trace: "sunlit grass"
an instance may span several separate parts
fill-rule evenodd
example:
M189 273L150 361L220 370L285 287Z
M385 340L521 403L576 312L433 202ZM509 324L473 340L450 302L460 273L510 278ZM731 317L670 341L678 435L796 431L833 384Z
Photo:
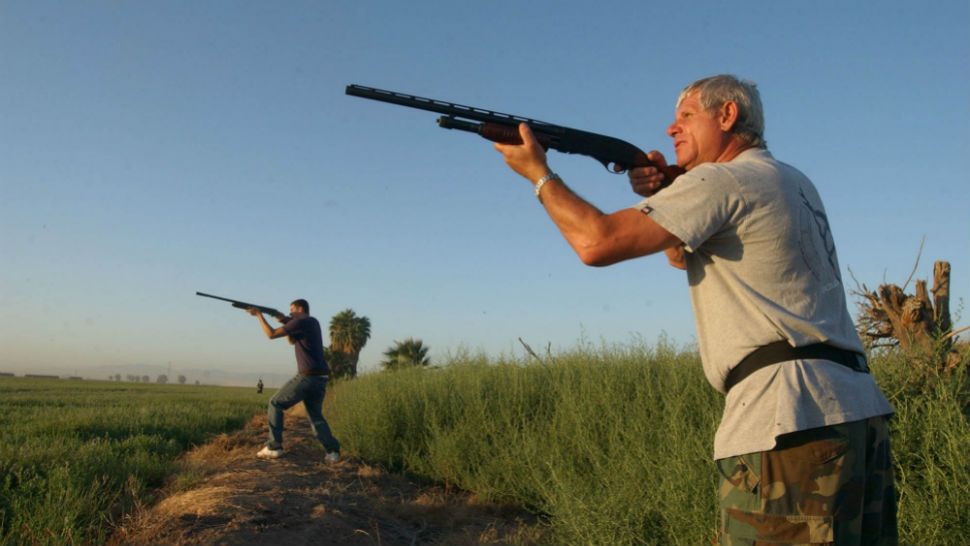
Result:
M487 499L524 505L546 516L555 544L709 544L716 530L716 482L711 443L722 408L722 397L705 382L696 353L660 342L653 346L641 343L620 346L582 347L537 362L463 354L455 357L440 369L416 369L370 375L331 388L328 416L348 450L370 460L476 492ZM918 376L903 358L878 356L873 363L874 374L898 411L892 425L900 499L900 530L904 544L963 545L970 534L970 464L970 428L967 423L968 391L964 373L927 379Z
M215 433L241 428L265 404L265 397L256 396L250 389L76 381L0 377L0 544L102 544L113 523L139 503L149 503L151 492L174 470L173 461L188 447L204 442Z
M326 413L347 453L477 493L482 499L525 506L543 517L552 544L708 544L716 529L716 478L711 458L713 434L722 409L722 397L706 384L695 352L661 341L655 344L637 343L591 347L587 344L540 361L460 353L440 369L417 369L378 373L330 386ZM217 433L241 428L253 414L264 411L266 396L242 389L0 378L0 544L86 544L103 542L112 526L137 504L152 504L152 492L175 471L174 460L189 447L203 443ZM970 427L970 386L965 371L931 376L914 368L905 358L893 354L873 358L873 373L898 412L891 424L899 493L901 544L963 545L970 534Z

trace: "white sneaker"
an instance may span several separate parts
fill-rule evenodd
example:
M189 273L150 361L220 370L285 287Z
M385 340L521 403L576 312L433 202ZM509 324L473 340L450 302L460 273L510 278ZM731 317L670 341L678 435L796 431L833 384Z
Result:
M259 458L266 459L276 459L282 456L284 452L283 449L271 449L267 446L265 446L255 455Z
M335 451L333 452L329 452L325 457L325 462L330 463L337 463L340 459L340 453Z

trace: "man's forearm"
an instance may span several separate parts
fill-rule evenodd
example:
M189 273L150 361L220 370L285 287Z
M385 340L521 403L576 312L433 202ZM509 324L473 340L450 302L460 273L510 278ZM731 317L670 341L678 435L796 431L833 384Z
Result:
M581 258L587 250L594 246L601 228L601 223L605 217L604 213L574 192L561 180L553 180L542 187L540 197L547 213L566 240Z
M634 209L624 209L611 214L604 213L569 189L561 179L553 175L546 161L544 149L536 140L527 124L523 123L519 127L522 145L496 144L494 148L501 153L509 167L534 185L537 195L561 233L583 262L588 265L602 266L661 251L681 242L643 213Z
M642 212L633 208L623 209L611 214L605 214L571 190L560 179L543 185L540 196L547 212L564 237L580 258L586 265L603 266L654 253L679 244L679 240Z
M261 327L266 336L270 339L273 339L273 330L266 320L264 316L260 313L255 315L258 319Z
M264 332L269 339L274 339L288 335L284 327L280 327L274 330L268 323L260 310L255 308L248 309L249 314L257 317Z

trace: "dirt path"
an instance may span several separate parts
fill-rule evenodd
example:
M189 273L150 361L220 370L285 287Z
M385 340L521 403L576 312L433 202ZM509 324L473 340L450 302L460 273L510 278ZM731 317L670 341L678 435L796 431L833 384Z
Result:
M524 511L477 502L472 494L447 491L440 486L423 485L349 457L336 464L325 464L322 451L310 434L304 416L287 414L287 453L279 460L259 460L254 455L265 439L266 417L256 417L243 431L221 436L185 455L183 472L162 494L162 500L130 520L113 538L112 545L255 545L259 544L316 545L419 545L537 544L541 535L534 518Z

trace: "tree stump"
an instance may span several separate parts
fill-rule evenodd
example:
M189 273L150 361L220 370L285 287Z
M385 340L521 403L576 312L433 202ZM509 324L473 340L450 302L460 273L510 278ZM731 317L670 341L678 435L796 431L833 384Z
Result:
M949 354L952 345L950 307L950 263L938 260L934 265L933 289L928 292L926 280L916 280L914 295L907 295L902 288L892 284L880 285L876 291L870 291L864 284L857 294L862 297L858 322L861 336L870 347L897 346L907 354L932 356L946 366L950 364Z

